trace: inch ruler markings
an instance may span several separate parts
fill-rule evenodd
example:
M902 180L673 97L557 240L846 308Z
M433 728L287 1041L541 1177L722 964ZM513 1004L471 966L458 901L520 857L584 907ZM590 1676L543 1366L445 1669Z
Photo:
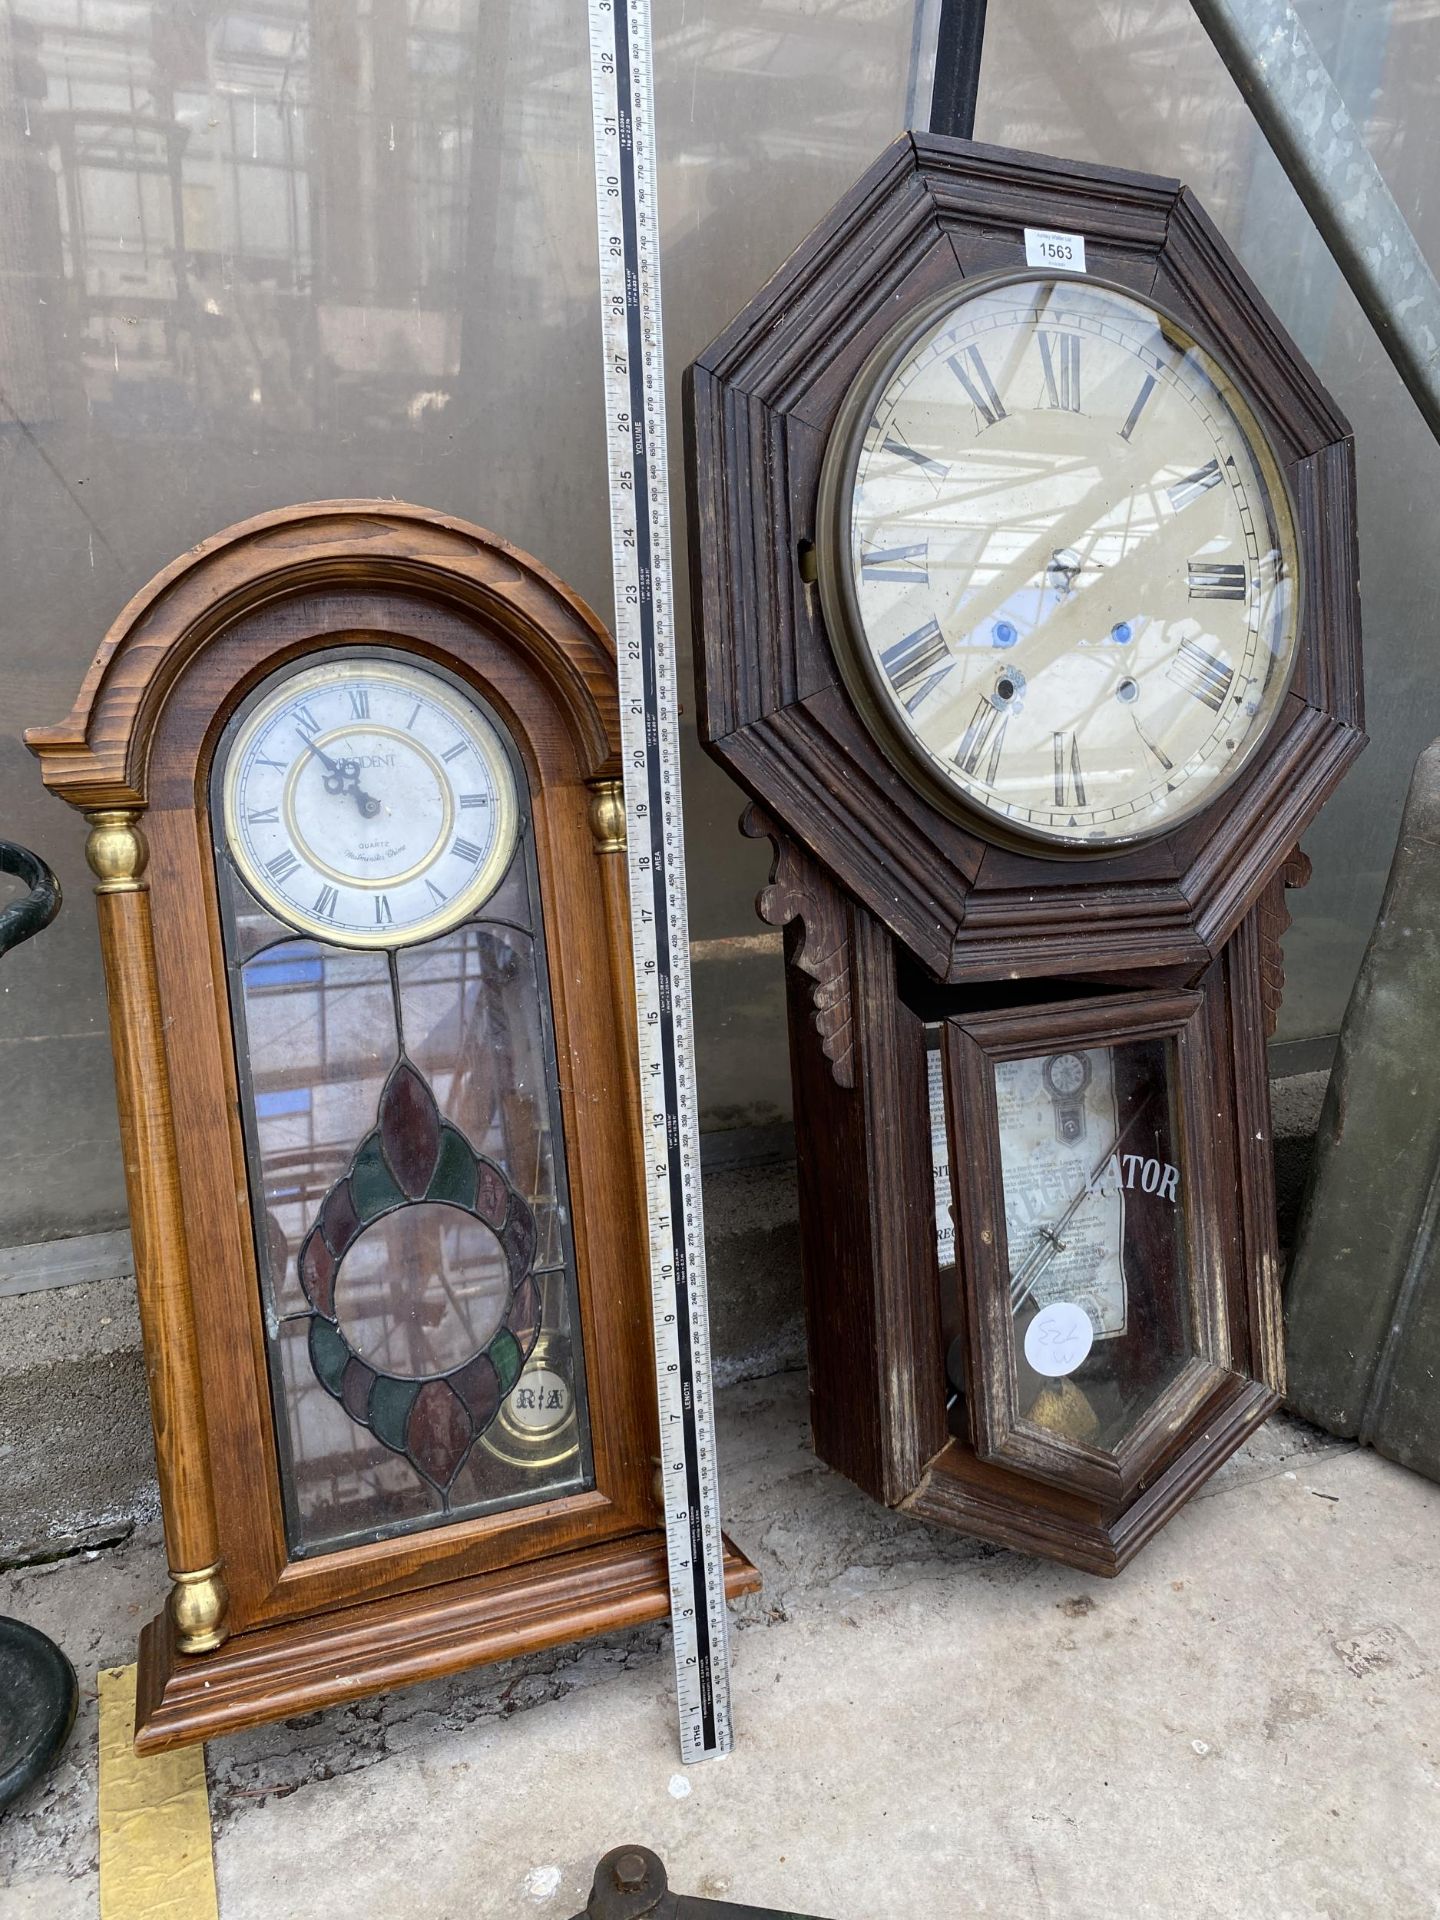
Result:
M588 0L608 466L629 880L663 1489L682 1759L689 1762L724 1754L732 1747L723 1565L710 1364L679 766L678 707L671 572L649 0Z

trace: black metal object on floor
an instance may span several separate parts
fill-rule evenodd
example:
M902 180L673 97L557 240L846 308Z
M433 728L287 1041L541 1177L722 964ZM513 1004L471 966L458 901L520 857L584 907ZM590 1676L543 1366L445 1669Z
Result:
M771 1908L761 1908L675 1894L669 1890L666 1869L657 1855L640 1845L625 1845L608 1852L598 1863L588 1905L574 1920L815 1920L811 1917Z
M62 1650L36 1629L13 1618L0 1618L0 1809L38 1779L62 1747L74 1723L78 1700L77 1677ZM46 927L59 911L62 895L54 875L38 856L10 842L0 840L0 872L23 880L29 892L0 910L0 956Z
M14 1618L0 1618L0 1809L8 1804L42 1775L63 1746L73 1726L79 1701L75 1673L63 1651L36 1629Z
M14 876L26 884L29 892L0 909L0 957L44 929L59 914L62 898L59 883L45 862L27 849L9 841L0 840L0 873Z

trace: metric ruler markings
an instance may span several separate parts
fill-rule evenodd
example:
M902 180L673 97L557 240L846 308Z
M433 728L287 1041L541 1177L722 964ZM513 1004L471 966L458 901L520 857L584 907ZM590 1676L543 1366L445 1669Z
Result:
M663 1487L682 1758L688 1762L728 1752L731 1744L724 1582L710 1367L679 772L678 707L674 641L648 0L590 0L589 15L609 483L628 860Z

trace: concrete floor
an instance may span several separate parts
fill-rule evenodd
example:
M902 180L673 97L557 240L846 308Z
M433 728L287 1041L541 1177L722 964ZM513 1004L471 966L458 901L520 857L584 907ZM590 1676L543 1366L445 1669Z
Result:
M1440 1912L1440 1487L1285 1420L1273 1422L1116 1582L1102 1582L925 1528L879 1509L817 1464L806 1443L804 1376L790 1373L721 1395L728 1526L762 1566L767 1588L733 1615L735 1754L682 1772L676 1754L665 1631L643 1630L216 1743L208 1758L222 1920L411 1920L563 1920L583 1905L595 1858L622 1839L660 1851L677 1889L849 1920L929 1920L929 1916L1246 1916L1248 1920L1430 1920ZM113 1549L0 1578L0 1612L18 1613L61 1638L80 1669L87 1704L62 1766L0 1822L0 1920L64 1920L97 1913L93 1671L132 1658L135 1632L162 1594L163 1564L153 1530Z

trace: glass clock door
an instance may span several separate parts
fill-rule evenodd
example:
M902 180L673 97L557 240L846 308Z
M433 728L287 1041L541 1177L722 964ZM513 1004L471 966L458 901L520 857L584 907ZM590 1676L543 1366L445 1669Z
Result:
M955 1198L963 1249L970 1415L977 1452L1071 1487L1115 1498L1132 1486L1227 1374L1229 1339L1224 1290L1207 1223L1213 1215L1213 1163L1197 1118L1202 1019L1196 996L1117 996L1099 1021L1093 1004L950 1021L946 1036L958 1143L951 1164L975 1169Z
M593 1481L545 936L524 767L498 716L449 674L381 648L351 650L277 674L236 714L216 756L212 811L278 1454L291 1555L301 1557L581 1491Z

